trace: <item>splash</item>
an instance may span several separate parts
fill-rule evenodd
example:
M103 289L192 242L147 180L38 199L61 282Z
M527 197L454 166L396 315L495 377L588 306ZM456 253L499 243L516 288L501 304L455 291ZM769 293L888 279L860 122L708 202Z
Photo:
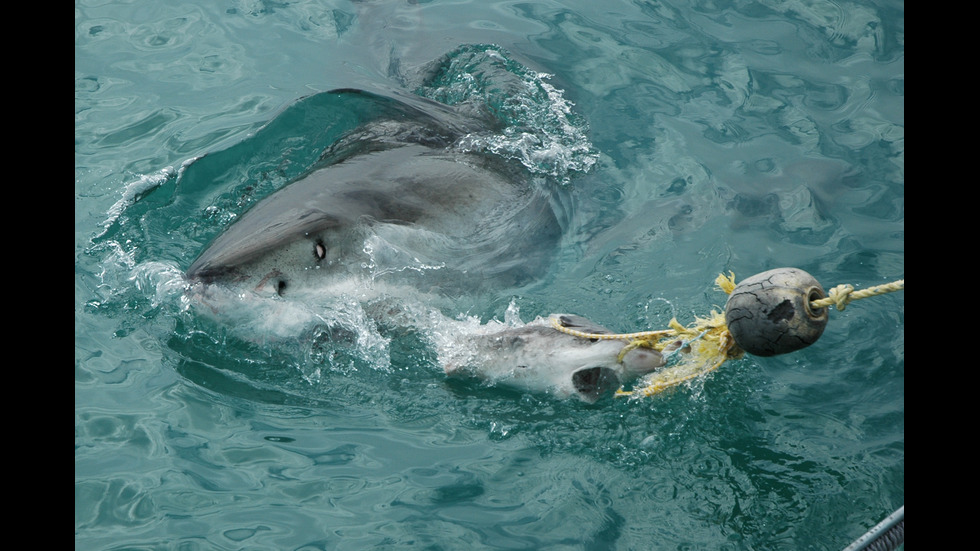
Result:
M116 223L126 210L143 196L167 182L176 178L179 172L170 167L166 167L153 174L143 175L125 185L121 197L107 210L106 219L103 223L103 232L95 237L102 237L112 225Z
M550 74L534 71L512 59L506 51L494 45L467 45L449 54L432 68L427 81L416 89L416 94L462 109L482 114L495 123L488 130L466 134L453 146L461 151L489 153L519 162L534 174L552 177L562 183L567 183L574 172L586 173L598 162L598 153L587 138L588 124L572 111L573 103L564 97L564 92L549 83Z

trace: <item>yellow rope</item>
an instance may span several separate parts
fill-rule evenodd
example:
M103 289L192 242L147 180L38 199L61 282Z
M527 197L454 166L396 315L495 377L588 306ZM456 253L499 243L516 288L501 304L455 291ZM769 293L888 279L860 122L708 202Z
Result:
M617 334L597 334L580 331L563 326L558 317L551 317L552 326L559 331L571 335L582 338L601 340L625 340L630 341L636 339L643 339L651 337L673 334L674 330L645 331L633 333Z
M696 360L684 362L672 367L663 369L645 377L646 386L629 391L618 389L615 393L615 397L648 397L692 379L702 376L715 370L728 360L740 357L743 352L737 347L727 328L717 333L716 349L709 344L701 349L691 351Z
M828 293L828 297L810 302L810 307L815 310L826 306L835 305L839 311L843 311L849 302L856 300L888 293L901 290L904 290L904 279L890 283L871 287L855 292L853 286L846 284L839 285L831 289Z
M617 358L621 363L626 353L638 347L644 347L666 352L665 357L680 351L685 352L686 359L673 366L661 369L644 377L646 386L629 391L617 390L616 396L640 397L654 395L666 389L714 371L727 360L741 357L744 352L739 348L728 330L723 314L713 311L707 319L696 318L695 324L685 328L675 319L670 320L669 329L615 334L595 334L564 327L557 316L551 318L552 326L558 331L581 338L604 340L624 340L628 342ZM810 302L811 308L816 309L834 305L841 311L852 301L904 289L904 279L858 291L850 285L839 285L831 289L826 298ZM728 276L722 274L717 277L715 283L725 294L731 294L736 285L734 273L730 272Z
M668 325L672 328L664 330L653 330L630 333L602 334L589 333L562 326L560 320L557 316L551 318L551 325L558 331L581 338L605 340L647 341L654 337L674 336L686 333L696 333L695 329L686 329L673 318ZM734 273L730 271L728 276L721 274L717 277L715 283L725 294L730 294L735 286ZM723 318L720 324L724 325ZM632 347L642 346L638 344ZM713 316L717 315L712 311Z

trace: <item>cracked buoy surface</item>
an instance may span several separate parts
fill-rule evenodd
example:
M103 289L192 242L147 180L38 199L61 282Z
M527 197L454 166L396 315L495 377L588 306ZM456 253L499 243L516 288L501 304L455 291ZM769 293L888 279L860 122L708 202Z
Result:
M826 293L818 281L805 271L794 268L778 268L755 275L738 283L729 296L725 310L726 324L735 341L744 351L760 356L771 356L796 351L816 342L825 329L829 317L827 308L811 309L810 302L826 297Z

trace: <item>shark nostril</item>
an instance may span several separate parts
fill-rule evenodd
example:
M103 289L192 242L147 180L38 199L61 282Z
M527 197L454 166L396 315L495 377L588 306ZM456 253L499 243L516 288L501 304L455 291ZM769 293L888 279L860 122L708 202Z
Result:
M314 248L314 254L318 260L323 260L326 255L326 249L322 242L317 241Z

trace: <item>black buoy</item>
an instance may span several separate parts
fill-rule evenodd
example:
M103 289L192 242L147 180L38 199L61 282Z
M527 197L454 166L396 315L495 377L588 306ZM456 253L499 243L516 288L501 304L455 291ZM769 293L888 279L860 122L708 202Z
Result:
M758 356L771 356L796 351L816 342L823 332L828 321L828 308L811 309L810 302L826 297L826 293L817 280L807 272L794 268L778 268L755 275L738 283L728 298L725 310L726 325L737 344L745 351Z

